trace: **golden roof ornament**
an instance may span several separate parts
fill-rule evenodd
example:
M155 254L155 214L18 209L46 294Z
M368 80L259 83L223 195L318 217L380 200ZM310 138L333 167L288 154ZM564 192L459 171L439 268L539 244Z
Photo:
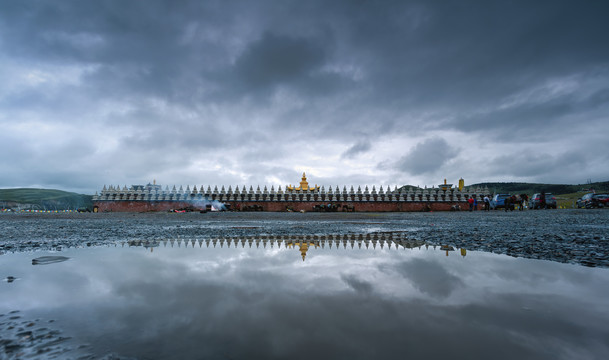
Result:
M439 188L444 191L450 190L452 188L453 184L448 184L446 178L444 179L444 183L439 185Z
M286 187L288 191L314 191L319 190L319 186L317 186L317 184L313 187L309 187L309 185L307 181L305 172L303 172L302 179L299 187L297 187L290 185L286 186Z

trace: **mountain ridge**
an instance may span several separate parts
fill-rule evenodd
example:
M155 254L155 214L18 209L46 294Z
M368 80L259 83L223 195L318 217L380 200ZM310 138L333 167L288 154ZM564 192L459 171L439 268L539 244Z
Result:
M0 189L0 209L5 208L11 208L18 207L23 209L42 210L75 210L83 208L92 208L92 196L83 194L53 189L27 188L12 188L10 189Z

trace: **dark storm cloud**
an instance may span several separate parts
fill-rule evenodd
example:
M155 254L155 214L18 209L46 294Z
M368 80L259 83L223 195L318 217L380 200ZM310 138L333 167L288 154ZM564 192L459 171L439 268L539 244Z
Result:
M303 80L329 61L328 45L337 53L331 58L342 63L349 62L361 67L367 76L366 88L375 89L374 102L383 99L398 106L397 101L412 105L416 102L458 105L477 104L491 97L508 95L528 82L573 71L573 63L586 66L606 65L609 50L600 45L608 26L600 19L606 8L606 4L594 3L574 8L570 2L539 3L524 10L518 3L461 2L445 4L387 1L380 4L341 2L330 4L312 2L309 6L278 6L273 2L262 2L255 6L190 2L163 2L129 3L108 1L99 3L67 2L60 4L39 3L35 6L9 4L3 23L9 34L7 47L26 57L43 56L53 59L101 63L118 67L124 72L134 65L132 82L157 91L180 91L171 84L183 80L180 74L196 74L197 70L223 68L219 58L229 59L227 48L200 35L209 30L222 28L226 37L241 35L246 43L236 60L233 74L235 82L253 90L266 90L278 84ZM249 28L249 34L241 33L234 21L243 21ZM188 41L181 41L190 23L195 24ZM250 18L242 16L249 10L253 13ZM189 81L184 84L192 88L196 82ZM184 65L193 67L185 73ZM296 10L300 19L294 19Z
M233 174L248 166L246 161L266 156L269 161L285 159L279 168L293 167L294 160L273 154L293 153L294 142L310 143L310 155L297 166L315 166L323 144L336 144L337 154L322 154L332 167L363 154L380 162L380 138L403 138L410 147L414 138L453 139L465 134L478 139L472 147L498 143L506 145L533 142L555 147L557 137L568 133L572 153L584 154L583 144L600 147L605 140L585 138L583 128L590 127L600 133L608 131L609 47L604 45L609 23L605 20L609 5L603 2L542 1L538 2L463 1L457 2L400 1L363 2L341 1L232 2L164 1L129 2L117 1L13 1L0 4L0 104L0 124L20 122L24 124L43 122L51 126L87 127L98 148L107 148L108 142L132 151L131 161L140 162L151 154L173 158L175 151L183 154L185 166L201 159L197 151L216 151L208 156L214 161L228 151L236 152ZM369 170L378 173L376 183L391 177L389 170L430 175L453 157L465 163L464 152L456 152L445 142L437 141L438 149L448 152L448 157L441 157L428 142L420 143L398 161L386 160L384 166ZM549 152L558 167L569 165L568 158ZM473 175L484 181L495 175L483 168ZM364 179L355 168L340 171L353 179ZM36 168L30 168L16 178L36 177ZM16 150L30 154L29 143L21 142ZM62 142L79 142L76 136L64 135ZM250 173L244 177L259 178L266 174ZM391 159L404 155L398 148ZM267 149L252 151L266 142ZM589 165L580 172L595 172ZM114 178L122 169L106 174ZM199 144L196 133L207 139ZM566 182L576 178L559 175ZM10 181L0 186L18 186ZM499 157L490 150L489 158ZM596 153L594 160L605 161ZM451 132L452 138L438 132ZM538 136L550 132L554 137Z
M541 145L533 143L531 146L525 146L524 149L514 151L512 154L495 157L487 165L488 169L500 176L507 176L514 174L530 181L539 182L544 182L544 179L553 178L559 178L567 174L585 174L596 181L606 178L606 169L601 165L609 161L609 145L601 145L597 146L593 149L588 149L581 151L561 151L561 149L548 149Z
M40 2L35 4L10 4L1 24L7 40L4 46L18 57L29 60L39 58L51 63L74 64L100 64L99 70L87 77L88 84L92 85L89 91L105 97L120 96L127 94L152 94L176 101L191 101L192 95L199 85L197 77L192 74L227 60L227 49L219 44L222 39L206 39L206 32L220 26L223 21L232 22L234 16L238 16L239 10L218 7L216 3L150 1L145 3L112 1L90 2L69 1L58 4ZM226 36L237 35L230 32L230 26L224 28ZM190 27L195 29L189 38L185 38Z
M179 125L170 127L155 125L151 128L144 128L127 135L120 139L121 147L127 151L131 151L135 150L139 151L152 150L168 151L175 150L179 151L186 149L190 152L194 152L217 147L223 145L226 134L212 124L195 124L188 125L191 131L185 132L181 129Z
M221 66L201 75L212 85L212 89L203 100L225 104L237 101L259 109L271 109L278 96L292 98L304 104L268 118L262 123L267 126L277 126L275 132L307 124L309 133L324 136L321 126L329 126L333 129L335 125L332 121L327 121L326 105L329 100L345 95L354 82L349 76L341 73L339 69L332 68L334 43L325 37L323 32L303 35L289 35L271 32L263 32L259 38L249 43L230 66Z
M593 85L583 91L556 95L551 95L552 89L548 88L528 97L525 102L484 112L475 112L468 115L454 117L454 126L458 129L465 132L485 132L494 141L511 142L519 140L524 141L541 141L550 134L559 135L567 128L578 122L579 117L583 117L592 124L596 122L598 117L605 117L609 110L609 85L597 87ZM595 74L589 74L588 77L592 78ZM515 135L519 139L514 139Z
M496 158L492 163L495 171L507 173L511 173L515 167L520 175L528 177L537 175L541 173L549 173L559 171L578 171L585 167L587 162L585 154L572 152L564 153L556 156L548 154L544 149L537 149L534 145L533 148L527 151L517 152L508 156L501 156Z
M341 158L353 158L362 153L368 152L371 148L371 145L369 141L363 140L365 141L360 141L354 144L341 155Z
M235 76L245 85L245 90L254 92L274 87L289 82L295 82L309 76L323 64L325 56L324 51L314 43L301 38L292 38L265 33L261 39L251 44L249 48L237 60L235 66Z
M398 170L412 174L423 173L430 173L442 168L443 165L458 154L458 151L452 147L442 138L431 138L421 142L409 150L409 152L398 160L395 165Z
M375 75L375 84L385 90L379 94L394 99L398 96L427 103L446 104L447 100L451 106L466 106L490 99L508 95L524 86L550 77L581 70L572 68L574 64L585 63L586 67L606 64L609 50L599 46L603 41L602 29L607 30L608 25L599 19L607 9L607 4L596 3L574 8L571 2L541 2L523 9L522 4L499 2L454 2L442 5L425 3L414 5L407 3L383 7L371 13L379 16L362 16L361 12L371 10L358 7L351 8L360 16L355 17L352 40L366 50L374 49L366 59L381 66L369 66ZM382 25L375 22L380 17L386 20Z

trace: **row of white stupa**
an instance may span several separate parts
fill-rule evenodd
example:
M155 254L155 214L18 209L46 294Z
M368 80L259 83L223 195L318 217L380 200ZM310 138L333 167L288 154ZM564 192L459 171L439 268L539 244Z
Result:
M478 199L489 194L488 188L482 188L478 187L461 191L456 188L452 188L446 191L436 188L429 188L413 190L398 190L397 185L392 191L389 186L385 191L381 185L378 191L374 185L370 191L367 185L363 191L359 185L356 191L352 185L348 191L345 185L341 191L337 185L334 190L330 186L326 192L324 185L313 190L282 190L280 185L276 191L273 185L269 190L266 186L261 190L259 185L255 191L252 185L248 191L244 185L241 190L236 186L234 190L230 185L227 190L223 185L220 190L216 185L213 190L208 186L206 192L203 185L198 191L196 185L191 190L189 185L184 191L182 185L177 190L175 184L170 191L167 185L163 191L159 185L143 187L118 187L104 185L100 194L94 194L93 201L115 201L119 200L130 201L183 201L208 199L222 201L448 201L463 200L473 196Z

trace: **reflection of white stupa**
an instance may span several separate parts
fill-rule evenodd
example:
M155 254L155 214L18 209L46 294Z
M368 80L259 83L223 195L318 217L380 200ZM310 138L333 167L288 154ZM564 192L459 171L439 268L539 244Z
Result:
M439 187L441 190L445 191L451 189L453 185L451 184L447 184L447 180L445 179L444 179L444 184L440 184Z

